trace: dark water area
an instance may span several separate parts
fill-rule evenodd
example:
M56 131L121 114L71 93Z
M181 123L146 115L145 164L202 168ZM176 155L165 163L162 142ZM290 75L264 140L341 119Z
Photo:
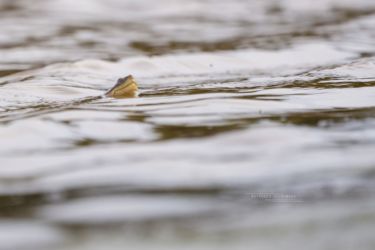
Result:
M0 0L0 250L169 249L341 249L374 250L375 199L375 2L368 0L257 0L247 1L177 0L141 1L99 0L35 0ZM120 77L133 74L140 87L139 97L124 99L107 98L102 96Z

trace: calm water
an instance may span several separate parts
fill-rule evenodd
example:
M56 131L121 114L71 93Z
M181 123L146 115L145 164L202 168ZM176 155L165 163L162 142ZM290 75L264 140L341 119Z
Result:
M0 250L188 249L281 249L351 249L371 250L375 248L375 78L375 2L371 0L255 0L249 1L177 0L141 1L101 0L11 0L0 0ZM140 86L140 97L131 99L91 98L101 95L121 77L133 74Z

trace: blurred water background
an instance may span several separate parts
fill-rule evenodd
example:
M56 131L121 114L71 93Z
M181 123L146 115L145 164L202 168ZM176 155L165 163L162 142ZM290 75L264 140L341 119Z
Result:
M221 1L205 0L79 0L0 0L0 250L169 249L310 249L375 250L375 2L371 0L225 0ZM132 99L89 98L101 94L115 83L117 78L133 74L140 86L140 97Z

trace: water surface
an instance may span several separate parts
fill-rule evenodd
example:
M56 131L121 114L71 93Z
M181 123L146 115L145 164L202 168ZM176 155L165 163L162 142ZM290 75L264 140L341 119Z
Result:
M157 1L86 0L82 1L0 1L0 212L0 249L109 249L250 249L274 249L275 244L282 249L374 249L373 229L375 224L374 208L375 146L375 3L369 0L353 1L324 0L311 2L306 0L230 1L191 0ZM131 99L98 98L121 77L133 74L140 86L140 97Z

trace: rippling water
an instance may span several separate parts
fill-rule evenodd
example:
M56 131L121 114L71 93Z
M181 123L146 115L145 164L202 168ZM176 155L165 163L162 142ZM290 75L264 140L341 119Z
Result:
M0 7L0 249L57 249L66 250L81 249L272 249L276 246L282 249L374 249L375 203L375 26L375 2L370 0L282 0L253 1L171 0L148 1L92 0L73 1L67 0L10 1L2 0ZM139 98L123 99L101 98L102 94L114 84L118 78L132 73L140 86Z

